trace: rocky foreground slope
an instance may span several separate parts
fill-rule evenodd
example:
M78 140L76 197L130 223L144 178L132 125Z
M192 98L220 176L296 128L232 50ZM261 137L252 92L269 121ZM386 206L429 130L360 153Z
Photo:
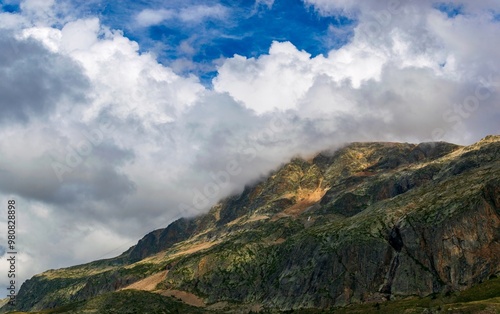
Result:
M162 229L151 232L119 257L58 270L51 270L35 276L23 284L18 295L17 311L33 311L86 302L94 297L115 291L134 289L153 292L162 297L176 297L197 311L278 310L311 308L322 309L362 303L377 303L412 296L450 296L500 275L500 136L488 136L476 144L464 147L441 142L416 144L400 143L354 143L331 153L324 152L309 160L295 158L261 182L248 187L239 195L222 200L205 215L190 219L181 219Z

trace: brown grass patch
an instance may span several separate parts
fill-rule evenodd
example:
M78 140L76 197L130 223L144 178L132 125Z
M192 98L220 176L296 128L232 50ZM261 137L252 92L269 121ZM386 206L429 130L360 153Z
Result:
M205 304L203 300L197 296L191 293L185 291L170 289L168 290L159 290L155 292L158 293L164 296L167 296L176 298L189 305L197 307L205 307Z
M167 272L168 271L164 271L150 276L141 280L119 290L125 290L132 289L146 291L151 291L155 290L157 285L165 279Z
M328 190L325 188L318 188L314 190L301 190L297 191L296 196L298 202L273 216L271 220L272 221L278 220L279 218L293 216L291 217L296 217L303 213L309 208L314 205L318 203Z

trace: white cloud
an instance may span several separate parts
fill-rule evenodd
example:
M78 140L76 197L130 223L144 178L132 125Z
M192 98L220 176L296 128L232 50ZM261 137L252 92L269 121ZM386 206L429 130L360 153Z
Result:
M67 23L62 29L60 33L61 42L60 44L61 50L70 53L80 50L81 51L87 50L95 44L96 44L98 40L97 36L100 30L99 20L96 18L91 19L79 20L78 21Z
M22 16L18 14L5 12L1 12L0 15L0 29L15 29L19 28L19 27L27 24L27 20Z
M17 38L21 39L33 38L43 43L49 50L53 52L57 52L60 48L61 40L62 35L60 31L51 27L32 27L23 29L22 33Z
M179 11L179 18L184 22L198 23L206 19L212 18L215 19L221 19L225 17L228 12L227 8L218 4L213 6L201 5L197 5L184 8Z
M255 2L257 6L262 5L264 5L268 7L268 8L272 8L273 4L274 4L274 0L256 0Z
M261 113L278 109L284 110L294 108L297 102L311 86L313 75L312 70L313 64L310 60L310 55L303 51L299 51L289 42L282 43L274 42L269 51L269 55L262 56L257 59L238 56L227 60L218 70L219 74L214 81L214 89L219 92L228 92L237 100L241 101L249 108Z
M149 9L145 9L139 13L136 17L136 21L139 26L146 27L159 24L165 20L172 18L175 14L176 13L172 10L164 10L166 9L155 10Z
M161 9L157 10L147 9L142 10L135 18L137 24L142 27L147 27L159 24L167 20L178 20L184 23L195 24L201 23L206 19L223 19L228 13L228 9L220 4L211 6L203 5L194 5L175 10L171 9Z
M53 8L55 4L55 0L23 0L20 5L21 10L26 14L31 16L37 18L37 21L52 21L54 17L54 13Z
M22 15L29 24L41 27L44 26L49 27L58 24L64 24L73 19L73 8L70 1L60 0L20 0L20 7Z

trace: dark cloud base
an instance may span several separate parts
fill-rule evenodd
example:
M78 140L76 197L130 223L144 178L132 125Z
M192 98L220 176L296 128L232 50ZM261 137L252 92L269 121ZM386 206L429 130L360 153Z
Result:
M4 127L8 124L14 122L21 122L25 123L34 118L42 118L50 115L59 101L64 98L75 104L83 103L90 86L87 78L83 73L81 68L72 59L50 52L39 42L31 39L22 41L15 40L11 34L0 33L0 75L0 109L2 113L0 117Z

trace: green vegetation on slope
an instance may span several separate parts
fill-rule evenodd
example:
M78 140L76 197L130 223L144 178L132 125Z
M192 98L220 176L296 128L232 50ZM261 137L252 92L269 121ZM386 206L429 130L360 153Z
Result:
M81 301L73 303L60 307L52 309L33 313L45 314L68 313L78 314L82 313L89 314L93 313L98 314L159 314L182 313L205 313L205 311L199 309L185 304L172 298L149 292L132 290L126 290L117 292L107 293L86 301ZM11 312L14 313L27 313L25 312Z
M85 300L117 290L149 276L168 270L155 287L164 290L172 289L190 292L204 299L209 307L222 302L233 309L249 305L278 311L309 308L327 309L336 307L338 311L382 311L398 313L413 313L407 309L453 306L484 307L486 302L495 304L496 291L479 284L500 271L500 136L492 136L466 148L444 143L405 144L391 143L354 143L333 153L323 153L308 161L296 158L273 173L265 180L247 188L240 195L227 198L212 208L209 213L191 220L180 220L147 235L135 246L117 258L43 273L26 282L19 293L19 310L40 310ZM478 298L469 287L481 287L491 292L478 291L484 300ZM456 292L464 290L459 299L452 299Z
M374 302L367 304L347 306L321 310L315 309L301 309L285 311L277 311L270 309L262 309L262 313L306 313L314 314L319 313L358 314L381 313L388 314L415 313L450 313L457 314L490 313L500 313L500 278L494 278L464 291L457 293L441 294L420 298L415 297L383 302ZM82 301L70 304L50 310L30 313L39 314L74 313L122 314L133 313L143 314L184 313L212 313L217 312L206 309L191 307L171 298L147 292L131 290L107 293L87 301ZM239 309L239 305L234 303L229 305L221 312L234 312ZM29 312L11 312L11 314L21 314ZM251 311L243 311L248 313Z

